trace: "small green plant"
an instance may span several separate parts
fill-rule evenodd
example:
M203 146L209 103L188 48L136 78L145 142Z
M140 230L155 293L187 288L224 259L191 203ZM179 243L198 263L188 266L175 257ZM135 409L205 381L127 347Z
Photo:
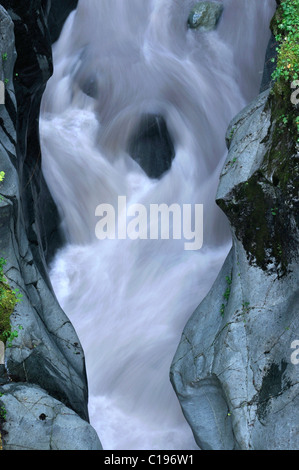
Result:
M245 315L249 313L250 309L250 303L246 301L242 303L242 312L244 324L245 322L246 324L246 320Z
M286 82L288 83L299 78L299 0L281 0L281 1L276 13L273 27L276 40L279 44L277 51L278 56L276 69L273 74L272 79L276 80L278 88L282 87Z
M230 287L227 287L227 288L224 294L224 298L228 301L230 296L231 291Z
M294 141L299 143L299 126L298 113L296 108L293 104L291 98L293 91L292 84L299 79L299 0L280 0L278 7L271 23L271 28L276 40L278 44L277 50L277 65L275 70L272 75L272 79L274 83L273 89L271 93L275 98L277 106L280 110L280 116L276 116L279 124L278 128L276 132L282 137L286 130L294 136ZM276 62L275 57L271 61Z
M2 257L0 257L0 284L4 283L5 282L4 273L3 269L6 264L6 260ZM1 299L1 289L3 289L3 286L0 285L0 301Z
M226 278L225 278L228 285L223 295L223 296L227 303L228 302L231 292L232 277L226 276ZM223 318L224 316L225 310L225 306L226 306L223 302L220 309L220 313Z
M289 118L289 117L284 114L283 113L280 117L281 122L283 126L286 126L288 124Z
M23 298L23 294L19 292L21 291L18 289L12 289L12 293L14 294L16 299L16 303L22 302L21 301Z
M231 278L227 276L226 279L226 283L227 281L228 286L224 294L224 298L228 301L230 296L231 290L232 279Z
M0 171L0 183L3 182L3 181L5 177L5 173L4 171ZM2 195L0 195L0 200L3 201L4 199Z
M249 309L250 303L248 302L243 302L242 305L242 311L244 314L249 313L250 307Z
M225 311L225 304L222 304L221 306L220 313L223 318Z
M236 128L235 126L233 127L232 128L229 135L229 140L231 141L234 135Z
M8 54L7 53L3 53L2 55L2 59L3 61L7 61L8 58Z
M17 330L22 330L24 328L20 325L18 325L18 329L12 330L14 331L4 331L2 335L5 340L6 344L6 347L12 347L12 341L16 338L18 337L19 331Z
M0 409L0 419L4 420L5 421L6 419L7 411L5 407L6 406L1 406Z
M15 308L16 304L22 300L22 295L18 289L12 289L5 278L4 272L4 268L6 264L6 261L4 257L0 257L0 340L8 346L11 346L13 339L18 336L18 330L22 329L21 325L16 329L12 331L10 323L10 317L13 312Z
M274 216L276 216L278 211L278 208L271 208L271 214Z

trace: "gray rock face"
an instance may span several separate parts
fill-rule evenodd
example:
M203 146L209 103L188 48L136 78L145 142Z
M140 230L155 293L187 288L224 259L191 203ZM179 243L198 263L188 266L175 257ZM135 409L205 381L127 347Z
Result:
M5 365L0 367L0 385L13 382L25 382L43 388L49 395L49 400L56 400L70 409L69 413L78 420L84 420L90 436L95 434L88 424L88 412L87 408L88 394L84 354L75 330L57 302L47 275L45 258L49 249L48 241L51 237L51 227L55 228L57 219L41 173L38 127L39 103L47 80L51 73L51 46L46 24L49 3L36 1L28 3L15 1L4 2L9 11L0 6L1 55L6 52L7 58L4 62L4 74L8 81L5 97L5 105L0 105L0 171L5 171L5 179L0 185L0 253L7 261L4 271L10 287L19 289L23 297L16 307L10 319L12 331L17 331L18 335L5 350ZM12 409L18 402L14 400L9 402L11 409L8 432L13 432L12 436L6 435L6 441L10 450L23 445L23 434L27 435L26 419ZM57 446L70 445L75 429L62 440ZM33 443L38 434L32 431L30 447L36 448L40 442ZM70 428L63 416L61 430ZM92 441L89 446L98 446L98 439ZM61 422L57 416L54 423ZM16 63L16 48L19 53ZM20 424L19 434L15 431ZM63 436L63 431L56 435ZM80 423L79 432L83 429Z
M223 10L223 4L220 2L203 1L197 3L193 8L190 13L188 20L188 26L192 29L197 29L201 31L210 31L216 29L217 26L222 14Z
M2 438L2 444L5 450L102 450L100 442L94 430L87 422L83 420L73 411L66 407L61 403L50 396L43 390L37 386L19 383L7 385L1 388L0 407L0 422Z
M2 0L2 4L7 10L13 21L14 26L15 46L17 54L15 65L15 74L12 82L14 86L17 108L15 116L15 124L17 135L17 148L18 170L20 181L20 192L26 232L35 261L44 278L47 279L47 264L51 259L56 249L62 245L63 239L59 226L59 216L41 171L41 153L39 137L39 124L40 102L48 80L52 74L53 69L51 43L47 22L51 4L49 0L44 1L40 0L23 2L15 0ZM13 116L13 111L10 105L10 112Z
M0 164L2 169L5 173L5 178L1 185L0 217L1 223L1 251L7 260L5 273L11 287L20 289L24 299L18 305L11 319L12 328L22 325L23 329L11 348L6 350L6 363L9 375L18 380L31 382L39 384L58 397L75 408L83 417L87 418L86 398L87 392L83 353L76 334L67 318L60 308L51 290L39 269L41 263L36 263L25 230L18 177L15 167L18 151L16 144L19 128L23 121L13 95L13 85L11 85L11 99L6 100L6 105L0 109L3 116L3 128L1 133ZM13 70L15 55L13 51L14 38L13 33L13 25L7 13L2 7L1 14L7 23L6 38L8 58L7 62L9 83L13 84ZM13 107L14 115L18 117L19 122L13 123L10 118L13 110L9 107ZM26 113L23 118L26 122Z
M193 314L185 328L171 367L171 380L187 420L193 431L200 449L227 450L235 449L252 450L298 449L299 396L298 367L291 360L292 342L299 339L299 321L298 312L299 298L298 225L288 212L288 190L272 181L268 171L275 126L272 115L267 91L233 120L227 134L227 139L230 150L221 178L216 200L229 217L233 236L233 247L211 291ZM286 225L290 242L276 251L277 232L273 231L272 236L268 239L268 231L273 225L279 227L280 221ZM260 252L259 235L263 239L264 251ZM272 210L278 203L281 210L279 214ZM292 154L286 154L285 158L292 160ZM293 218L298 213L293 206ZM265 208L265 199L270 206ZM272 176L275 171L272 164Z

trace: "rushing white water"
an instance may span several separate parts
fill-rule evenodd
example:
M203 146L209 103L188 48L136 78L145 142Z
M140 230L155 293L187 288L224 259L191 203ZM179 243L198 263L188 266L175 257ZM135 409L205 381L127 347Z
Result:
M68 243L58 254L50 270L53 287L62 306L76 328L85 351L90 395L89 410L92 424L97 431L105 449L196 449L191 431L185 421L169 380L169 368L186 321L211 287L227 254L231 242L226 220L214 202L219 176L226 154L225 133L230 120L258 92L269 33L268 25L275 6L275 0L223 0L224 12L217 31L202 33L187 29L187 19L194 0L80 0L77 12L71 14L54 49L55 72L47 87L42 106L41 131L44 174L61 214ZM137 202L147 206L152 203L204 204L204 247L198 251L184 251L184 240L97 240L95 234L95 208L102 203L116 204L118 195L127 195L128 203ZM164 116L175 144L176 154L171 170L159 180L150 180L125 151L127 139L143 112L159 113ZM93 91L94 99L83 93L88 88Z

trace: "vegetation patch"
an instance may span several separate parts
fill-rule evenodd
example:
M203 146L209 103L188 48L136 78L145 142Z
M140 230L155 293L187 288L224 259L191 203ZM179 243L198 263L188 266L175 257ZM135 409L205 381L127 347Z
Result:
M276 92L283 92L284 87L289 85L290 82L299 79L299 0L278 0L278 7L275 15L271 23L271 27L279 46L277 50L278 56L276 69L273 74L273 79L276 80L276 84L274 88Z
M222 317L224 317L226 305L228 303L230 297L231 291L232 279L230 276L226 276L225 280L226 278L227 287L223 295L224 298L226 302L226 304L224 302L221 306L220 313Z
M299 142L299 123L298 110L292 103L291 97L294 92L294 88L299 88L299 0L277 0L278 6L276 13L272 19L271 26L272 31L278 44L277 51L277 66L271 78L275 81L272 92L276 100L280 105L280 123L291 128L297 142ZM273 57L272 62L276 61Z
M235 230L236 237L241 241L246 251L250 263L258 266L269 273L276 273L280 276L287 274L296 254L299 256L298 244L299 234L299 165L298 132L299 128L298 105L292 98L294 91L294 80L299 93L299 36L298 32L299 18L299 0L278 0L278 7L271 24L272 30L279 44L277 51L278 55L277 67L273 75L275 82L264 109L264 113L270 113L271 119L268 133L263 142L266 148L263 161L259 167L245 183L241 183L233 188L229 200L217 200L218 204L226 214Z
M21 301L22 297L18 289L12 289L9 285L5 277L4 272L4 267L6 264L6 260L2 257L0 257L0 340L9 347L12 345L12 340L19 335L17 330L12 331L10 323L10 317L13 312L15 307L17 303ZM0 183L4 180L5 176L5 172L0 171ZM23 327L17 327L20 329Z
M3 269L7 261L2 257L0 259L0 340L9 347L12 345L12 340L19 335L17 330L11 330L10 319L11 314L12 314L17 303L21 301L22 296L17 289L15 290L10 287L7 282L5 278ZM18 329L23 329L19 325Z
M0 340L4 343L6 343L7 335L11 332L10 321L10 316L13 312L17 301L15 296L12 290L7 283L4 277L3 269L7 261L2 257L0 260Z

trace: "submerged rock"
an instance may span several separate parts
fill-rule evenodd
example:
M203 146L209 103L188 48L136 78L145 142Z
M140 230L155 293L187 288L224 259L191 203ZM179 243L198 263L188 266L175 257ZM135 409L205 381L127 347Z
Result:
M188 24L191 29L196 29L204 31L210 31L216 29L217 26L222 14L223 10L223 4L220 2L203 1L196 4L190 13L188 20Z
M137 162L150 178L160 178L164 173L170 169L173 160L175 156L175 149L164 118L160 115L152 114L147 114L142 117L138 128L129 141L128 152L133 159Z

